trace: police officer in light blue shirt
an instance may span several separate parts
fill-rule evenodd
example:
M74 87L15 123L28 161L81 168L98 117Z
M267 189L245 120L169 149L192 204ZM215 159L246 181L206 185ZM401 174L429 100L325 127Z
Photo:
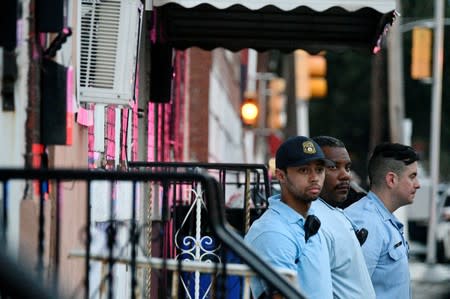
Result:
M332 161L334 165L328 167L326 171L325 181L319 199L312 203L312 207L316 216L318 216L321 222L321 228L327 244L329 253L334 298L357 299L366 299L375 298L375 293L365 261L361 247L367 236L367 231L363 228L357 228L338 206L346 201L350 187L351 171L351 160L344 143L340 140L330 136L318 136L312 138L321 148L324 153L326 158Z
M290 269L297 271L298 284L303 292L310 298L324 299L333 298L331 278L327 246L319 228L320 222L317 218L311 215L310 207L312 202L318 198L325 178L325 167L330 164L317 144L307 137L299 136L287 139L278 149L276 155L276 169L275 174L280 183L281 194L269 198L268 210L258 219L253 223L245 237L245 242L267 262L274 267ZM276 290L270 290L267 283L255 276L251 281L251 288L254 298L281 298Z
M364 255L376 294L377 298L395 299L411 298L411 291L408 261L408 244L403 233L403 225L392 213L400 207L412 203L414 199L416 191L420 186L417 176L417 162L419 158L416 152L412 147L394 143L383 143L376 147L369 161L368 171L370 183L370 192L365 196L345 210L350 218L358 225L366 228L369 232L367 239L362 247Z

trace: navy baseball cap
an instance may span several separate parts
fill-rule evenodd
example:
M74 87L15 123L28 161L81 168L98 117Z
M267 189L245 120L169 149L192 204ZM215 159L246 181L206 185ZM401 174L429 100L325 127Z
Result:
M324 154L322 150L318 144L313 140L307 137L303 136L294 136L296 137L291 137L281 144L276 153L276 168L280 169L284 169L288 167L299 166L305 165L313 161L319 160L324 162L325 166L331 166L335 164L330 160L326 159Z

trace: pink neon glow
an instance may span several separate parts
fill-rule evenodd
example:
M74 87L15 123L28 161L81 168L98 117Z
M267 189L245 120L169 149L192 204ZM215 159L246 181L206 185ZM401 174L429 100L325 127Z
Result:
M115 141L116 143L115 136L115 108L113 107L107 107L106 110L106 156L107 160L115 160Z
M77 114L77 123L84 126L88 127L93 126L93 111L82 107L80 107Z
M174 72L174 83L170 102L166 104L161 104L149 103L148 106L147 157L147 161L182 161L187 158L183 156L186 145L185 142L186 138L185 136L188 132L185 111L187 103L189 89L188 74L188 56L185 51L176 51L175 55Z
M88 165L89 169L97 168L95 163L96 159L96 154L94 151L94 144L95 140L94 131L94 126L90 126L89 128L88 126ZM91 104L91 110L94 109L93 106L93 104Z
M153 24L154 24L153 28L151 28L149 33L150 41L154 43L156 42L157 36L156 31L157 15L155 9L152 14Z
M128 129L128 118L129 110L127 109L122 109L121 112L122 112L121 123L121 142L120 146L121 146L120 160L123 161L127 161L127 134L129 134Z
M67 68L66 79L66 133L66 144L68 145L72 145L73 139L73 121L74 117L73 112L73 89L74 91L73 84L73 68L74 67L70 66Z
M73 113L73 104L74 84L74 76L73 72L74 72L72 65L67 68L67 85L66 90L67 108L67 112L69 113Z
M136 161L137 159L138 146L139 142L138 137L138 118L139 98L139 64L137 67L136 73L135 94L135 104L133 105L132 112L133 110L132 117L132 122L133 126L132 131L132 157L129 157L133 160L131 161Z

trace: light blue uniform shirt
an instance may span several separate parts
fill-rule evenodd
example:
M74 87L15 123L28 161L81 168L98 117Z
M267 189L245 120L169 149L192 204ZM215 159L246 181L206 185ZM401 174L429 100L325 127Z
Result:
M272 266L297 271L298 277L298 283L302 292L309 298L325 299L332 298L332 289L331 276L328 253L324 238L320 231L316 234L309 238L307 243L305 243L305 234L303 225L305 220L300 214L280 200L280 195L276 195L269 198L269 206L266 212L258 219L253 223L245 237L245 242L263 258L267 262ZM261 278L255 277L251 281L251 287L254 298L258 298L267 288L267 285Z
M375 291L377 298L395 299L406 299L411 298L410 278L408 262L408 253L409 249L408 244L403 235L403 224L388 210L377 196L373 192L369 192L369 194L350 206L345 210L348 216L360 227L365 227L368 231L368 237L362 248Z
M322 225L320 229L325 237L329 252L334 298L355 299L363 299L375 298L375 292L367 268L360 244L355 234L355 231L351 222L345 215L342 209L333 207L324 201L318 199L312 203L312 207L316 216L320 219Z

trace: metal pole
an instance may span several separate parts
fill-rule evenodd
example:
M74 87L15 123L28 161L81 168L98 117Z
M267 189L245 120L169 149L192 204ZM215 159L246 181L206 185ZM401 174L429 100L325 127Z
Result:
M267 88L269 81L276 77L273 73L266 72L268 73L256 73L256 77L258 81L260 106L259 109L260 117L259 128L267 128L267 123L266 119L267 115L267 103L269 94ZM261 160L255 162L267 164L267 157L268 151L267 147L266 136L262 135L257 135L257 141L260 148L258 152L260 153Z
M397 16L398 20L393 23L388 36L388 69L389 79L388 83L389 101L389 105L390 133L392 142L401 142L403 139L403 134L402 125L404 117L404 110L403 61L402 33L400 29L401 16ZM396 0L396 7L397 11L401 11L401 0Z
M433 78L432 101L431 128L431 149L430 153L431 167L430 166L431 178L430 205L429 209L430 213L427 241L427 250L426 263L436 263L436 238L435 234L436 226L436 205L437 189L439 181L439 165L441 122L442 90L443 64L444 25L444 8L445 10L444 0L435 0L435 5L434 9L435 15L435 29L433 53Z
M309 100L297 99L296 103L297 107L297 134L302 136L306 136L309 137Z
M309 100L310 96L309 67L309 55L306 51L302 50L297 50L294 54L295 76L295 91L296 105L297 127L297 135L305 136L309 136Z
M389 102L389 118L391 142L400 142L405 143L404 118L404 87L403 64L403 34L400 27L403 18L399 15L397 20L393 23L388 36L388 70L389 78L388 82ZM397 217L404 225L404 230L406 238L408 239L408 220L406 207L402 207L394 212ZM401 0L396 0L396 11L402 11ZM406 144L411 144L408 140Z

